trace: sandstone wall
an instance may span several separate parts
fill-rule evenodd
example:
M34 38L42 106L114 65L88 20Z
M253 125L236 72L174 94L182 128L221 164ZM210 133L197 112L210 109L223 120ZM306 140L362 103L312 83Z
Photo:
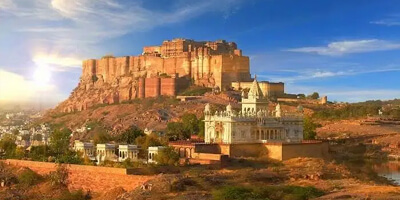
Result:
M161 87L160 83L160 78L147 78L145 81L145 97L159 97L160 95L160 87Z
M174 78L162 78L161 81L161 95L168 96L175 96L176 94L177 87L176 84L176 79Z
M319 143L309 143L289 144L284 144L282 147L282 160L287 160L292 158L301 157L310 157L323 158L327 158L329 155L329 144L326 142L321 142Z
M257 157L261 156L266 155L270 158L278 160L287 160L292 158L301 157L306 157L329 158L329 144L325 142L315 141L307 143L308 142L298 143L262 143L240 144L195 144L195 153L214 154L218 154L227 155L230 157Z
M284 95L284 83L280 82L277 83L262 81L260 82L259 83L260 88L262 91L264 96L279 97L285 96ZM250 88L252 84L252 81L248 82L233 82L231 83L231 87L236 90Z
M82 189L88 191L96 192L101 193L113 188L118 187L122 187L128 191L132 190L141 185L147 181L153 178L154 176L131 175L127 175L127 170L122 168L96 167L98 166L71 165L68 165L69 174L68 183L68 187L73 190ZM6 163L9 164L21 167L28 167L34 171L42 175L48 174L48 173L56 170L56 164L52 163L40 162L17 160L6 160Z
M232 81L250 81L249 58L241 55L241 52L234 43L221 40L213 42L196 41L183 39L165 40L161 46L154 46L144 47L142 55L117 57L111 56L105 56L99 59L91 59L83 61L82 66L82 75L78 85L71 94L69 98L58 106L58 110L66 112L81 111L97 104L104 104L117 103L131 100L136 98L157 97L161 95L175 95L190 84L186 83L192 79L194 84L209 87L218 87L222 89L229 87ZM155 78L160 78L160 74L166 74L176 78L175 84L173 80L152 79Z

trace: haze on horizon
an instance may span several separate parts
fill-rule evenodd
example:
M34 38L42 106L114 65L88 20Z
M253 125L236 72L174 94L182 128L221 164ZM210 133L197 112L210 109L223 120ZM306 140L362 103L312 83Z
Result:
M11 104L32 104L46 107L54 105L66 99L79 82L82 59L97 58L110 53L117 56L141 54L143 46L156 45L167 39L178 38L188 38L198 40L210 40L223 39L236 42L245 55L250 56L251 72L263 80L285 82L286 93L302 93L309 94L315 91L328 96L330 100L355 102L373 99L392 99L400 97L400 6L396 0L378 1L329 1L251 0L215 0L197 1L177 0L173 1L137 0L132 1L124 0L0 0L0 105Z

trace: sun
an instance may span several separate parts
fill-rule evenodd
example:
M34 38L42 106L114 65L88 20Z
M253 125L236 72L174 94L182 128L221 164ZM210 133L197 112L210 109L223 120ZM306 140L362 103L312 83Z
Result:
M51 76L50 70L45 66L40 66L38 67L37 67L33 75L34 82L38 85L43 86L48 84L50 80Z

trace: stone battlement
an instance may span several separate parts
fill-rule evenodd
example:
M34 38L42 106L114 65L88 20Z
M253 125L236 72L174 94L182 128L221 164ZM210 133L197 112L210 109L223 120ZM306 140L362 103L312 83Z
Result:
M160 46L144 46L142 55L117 57L111 56L105 56L100 59L91 59L83 61L82 70L82 79L88 81L93 79L98 79L107 83L114 83L116 78L123 76L144 77L146 78L158 76L160 74L164 74L172 76L187 77L195 80L195 84L210 87L218 86L219 88L230 87L232 81L250 81L249 64L249 58L242 55L241 51L234 42L227 42L224 40L219 40L214 42L208 41L204 41L198 42L193 40L181 39L165 40Z
M82 62L82 75L78 86L74 90L69 98L58 106L58 110L65 112L82 111L96 104L113 103L132 100L136 98L157 97L162 95L167 96L175 96L179 90L186 89L191 81L194 85L203 86L213 88L217 87L221 89L230 88L232 82L243 82L251 80L249 64L249 57L243 56L241 51L234 42L226 42L225 40L209 41L197 41L179 38L165 41L159 46L144 46L142 55L115 57L109 54L99 59L89 59Z

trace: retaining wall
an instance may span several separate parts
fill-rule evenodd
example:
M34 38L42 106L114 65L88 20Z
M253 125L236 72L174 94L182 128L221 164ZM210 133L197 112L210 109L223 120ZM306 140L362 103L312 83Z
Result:
M153 178L155 176L132 175L128 175L126 169L122 168L100 167L96 166L74 165L68 165L69 178L68 179L68 185L69 189L75 190L80 189L87 191L89 190L93 192L102 193L110 189L117 187L121 187L128 191L132 190L141 185L147 181ZM51 172L56 170L56 163L39 162L33 161L15 160L9 159L5 161L8 165L9 164L21 167L27 167L41 175L45 175Z

